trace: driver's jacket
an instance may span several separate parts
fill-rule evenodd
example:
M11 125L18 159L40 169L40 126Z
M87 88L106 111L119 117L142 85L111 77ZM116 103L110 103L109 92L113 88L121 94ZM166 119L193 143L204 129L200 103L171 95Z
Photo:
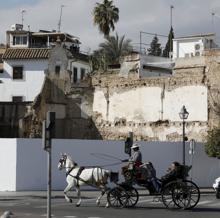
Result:
M133 153L129 159L129 161L130 161L134 162L134 166L139 167L142 163L142 155L140 151L137 151L133 152Z

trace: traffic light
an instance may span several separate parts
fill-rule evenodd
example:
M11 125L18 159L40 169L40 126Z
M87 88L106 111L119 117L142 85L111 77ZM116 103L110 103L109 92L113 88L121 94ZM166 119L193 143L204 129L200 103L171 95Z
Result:
M46 121L46 129L49 130L49 138L54 138L55 136L55 118L56 120L55 116L55 112L51 112L49 111L47 112Z
M131 132L129 132L129 136L126 138L125 143L125 147L124 152L128 154L130 157L131 153L131 147L133 143L133 133Z
M43 149L46 150L50 149L51 147L51 139L55 137L55 112L49 112L51 111L47 112L46 120L43 121L42 126L42 139Z

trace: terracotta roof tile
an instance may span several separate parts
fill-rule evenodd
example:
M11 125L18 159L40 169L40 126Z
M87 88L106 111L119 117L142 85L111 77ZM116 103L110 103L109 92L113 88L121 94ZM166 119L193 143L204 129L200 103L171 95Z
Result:
M51 49L45 48L8 48L4 54L3 57L3 59L48 59L49 57L49 53Z

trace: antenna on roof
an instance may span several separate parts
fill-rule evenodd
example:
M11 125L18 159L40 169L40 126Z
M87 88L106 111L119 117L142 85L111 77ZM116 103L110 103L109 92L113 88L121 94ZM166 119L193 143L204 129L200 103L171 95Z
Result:
M61 26L62 14L62 10L65 5L61 5L60 10L60 16L58 24L58 32L60 32Z
M21 12L22 20L22 25L23 27L24 19L24 13L26 13L26 10L23 9Z

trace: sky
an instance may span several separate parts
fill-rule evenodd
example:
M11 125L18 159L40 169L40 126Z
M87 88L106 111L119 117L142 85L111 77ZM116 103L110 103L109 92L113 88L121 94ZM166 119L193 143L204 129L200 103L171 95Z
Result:
M115 26L115 30L112 34L118 33L119 36L125 35L125 37L132 40L132 45L138 48L140 41L140 31L151 33L155 33L163 35L168 35L170 28L170 8L173 4L172 17L175 37L216 32L218 42L220 38L220 0L133 0L113 0L115 6L119 8L119 21ZM98 30L97 26L94 26L93 21L92 12L96 2L101 2L104 0L0 0L0 43L5 43L5 34L12 24L21 23L22 18L21 11L25 9L24 18L24 29L28 30L28 24L31 31L46 30L57 30L61 5L64 5L63 9L61 27L61 31L71 34L80 38L81 43L81 51L90 52L97 48L100 43L104 41L103 36ZM142 43L149 44L152 40L153 36L143 33L141 35ZM158 37L163 47L166 42L167 37ZM215 13L214 17L211 12Z

